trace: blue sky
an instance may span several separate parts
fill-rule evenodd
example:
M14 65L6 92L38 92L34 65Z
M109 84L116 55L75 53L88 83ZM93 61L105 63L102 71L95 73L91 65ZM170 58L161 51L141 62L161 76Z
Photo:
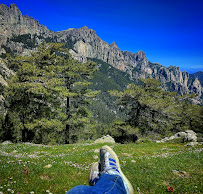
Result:
M65 30L69 28L78 28L86 26L96 31L98 36L110 44L115 41L120 49L135 52L142 49L150 62L157 62L167 67L171 65L180 67L182 71L187 71L191 73L203 70L203 0L99 0L14 0L1 0L0 2L9 6L11 3L15 3L21 11L23 15L27 14L35 19L39 20L40 24L46 25L50 30L57 31Z

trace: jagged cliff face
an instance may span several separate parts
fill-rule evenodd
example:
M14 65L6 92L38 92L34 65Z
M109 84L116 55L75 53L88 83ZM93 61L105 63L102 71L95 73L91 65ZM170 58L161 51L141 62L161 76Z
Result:
M197 79L189 83L189 74L186 72L181 72L179 67L169 66L171 67L167 68L157 63L150 63L146 57L143 51L139 51L136 53L125 51L121 51L118 47L114 41L111 45L101 39L97 36L95 31L87 28L88 27L84 27L79 29L71 29L66 31L58 32L58 36L60 37L60 40L66 40L67 37L70 37L75 43L73 47L70 51L73 57L81 61L86 62L87 58L96 58L108 63L124 72L128 72L132 79L145 78L154 78L159 80L163 83L163 87L172 91L176 91L182 94L192 92L196 92L200 97L202 94L202 87L200 83Z
M46 26L40 25L39 21L32 18L27 15L25 16L24 17L18 8L15 4L11 4L8 8L5 4L0 4L0 46L5 46L4 48L0 47L0 55L6 53L7 51L5 47L10 49L11 51L16 53L18 55L29 55L31 50L33 49L29 48L29 49L24 48L24 44L23 44L19 42L15 42L11 40L10 39L15 36L27 34L33 35L37 35L45 37L51 37L53 36L53 32L49 30ZM44 42L42 40L41 42L39 38L34 41L40 43Z
M148 63L148 61L143 51L138 51L138 52L134 54L131 52L121 51L118 47L114 41L111 45L99 38L94 30L88 29L85 25L85 27L78 29L73 29L65 31L59 32L58 31L58 36L61 36L60 40L66 40L67 36L71 38L73 42L75 42L73 49L70 50L71 53L76 59L81 60L84 62L86 61L88 57L91 58L96 58L102 60L123 71L128 71L131 75L132 77L132 72L133 68L138 66L139 63L139 69L145 69Z
M20 11L15 4L11 4L10 7L5 6L7 5L1 4L0 5L0 42L1 44L6 42L7 41L7 37L10 37L14 35L28 34L29 33L31 34L46 35L46 36L50 34L52 32L46 28L48 27L39 24L38 20L34 20L33 18L28 16L29 15L23 16Z
M186 72L181 72L179 67L171 66L167 68L157 63L150 63L143 51L139 51L136 53L125 51L121 51L114 41L110 46L109 44L98 37L95 31L86 27L75 29L74 28L59 32L53 32L49 30L44 26L39 24L39 22L28 16L23 16L17 6L13 4L9 7L1 3L0 8L0 45L6 45L10 50L15 50L16 54L29 54L32 48L25 48L24 43L18 42L14 42L11 40L7 41L7 38L10 38L14 35L22 35L24 34L39 35L43 37L55 38L55 42L70 42L69 46L71 54L74 58L86 63L87 58L94 58L102 60L107 63L120 70L128 73L132 79L147 78L151 77L159 80L163 83L163 87L171 91L176 91L182 94L191 92L195 92L201 97L203 89L198 79L194 79L193 81L189 81L189 74ZM36 45L42 42L38 37L34 39ZM1 47L0 54L6 52L4 48Z

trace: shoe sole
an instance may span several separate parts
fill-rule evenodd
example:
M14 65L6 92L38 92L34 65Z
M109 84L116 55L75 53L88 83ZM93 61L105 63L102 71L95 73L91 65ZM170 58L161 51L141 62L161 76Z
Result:
M127 178L123 173L121 169L119 160L117 155L110 147L105 145L106 146L102 146L101 150L104 149L108 151L113 157L116 161L116 164L118 168L119 173L120 171L121 177L127 184L129 191L130 194L133 194L134 192L133 188L130 182Z
M94 162L91 167L88 179L90 186L94 186L95 185L91 183L91 179L94 172L94 169L99 166L99 162Z

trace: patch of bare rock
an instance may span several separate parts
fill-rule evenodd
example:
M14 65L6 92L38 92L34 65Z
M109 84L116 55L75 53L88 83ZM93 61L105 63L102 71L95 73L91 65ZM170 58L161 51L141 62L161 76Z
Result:
M169 137L165 137L164 139L160 140L156 140L156 143L162 143L173 140L177 139L181 139L183 143L184 142L191 142L186 145L189 146L194 146L200 144L197 141L197 135L194 131L190 130L186 130L185 132L179 132L174 135Z
M114 138L109 135L105 135L107 136L102 136L102 137L95 140L94 143L115 143L115 142Z

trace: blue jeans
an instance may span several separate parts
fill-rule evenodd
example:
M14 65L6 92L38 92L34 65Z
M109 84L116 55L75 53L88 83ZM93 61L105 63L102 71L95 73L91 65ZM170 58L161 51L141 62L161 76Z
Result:
M94 186L90 186L80 185L73 188L66 193L67 194L102 194L106 193L111 194L126 194L126 191L121 177L117 175L102 174L99 179Z

